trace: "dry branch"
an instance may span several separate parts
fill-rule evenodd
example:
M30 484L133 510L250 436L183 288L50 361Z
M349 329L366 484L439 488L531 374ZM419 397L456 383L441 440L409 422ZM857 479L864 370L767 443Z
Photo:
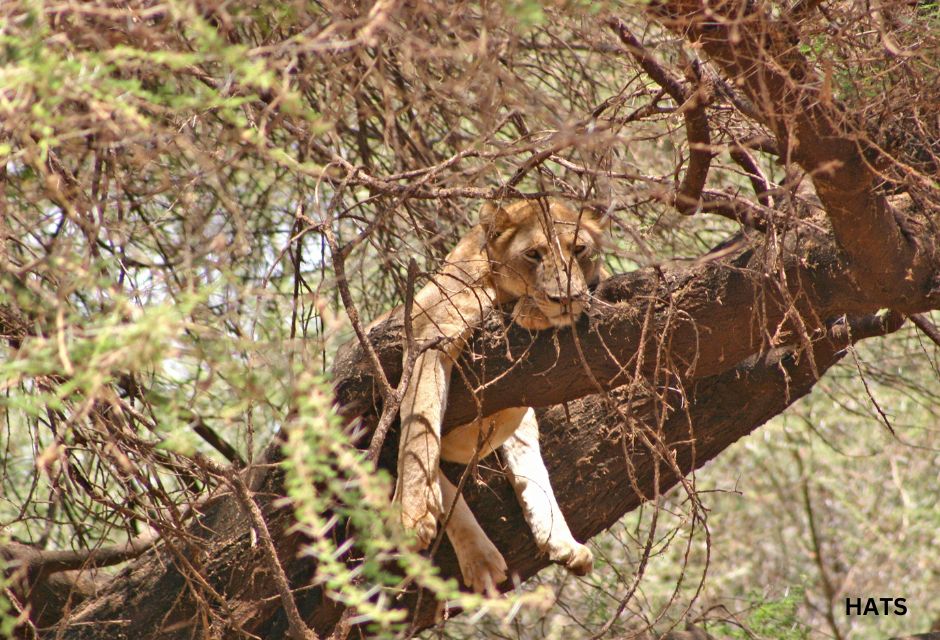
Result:
M817 192L827 211L836 239L848 258L855 278L880 294L902 291L913 300L923 294L909 284L908 271L932 270L934 266L914 249L901 232L878 184L875 173L865 156L866 148L855 133L860 127L830 99L824 99L820 82L809 63L798 49L799 37L790 24L766 15L761 6L748 2L726 2L707 10L695 0L674 0L657 3L656 10L666 25L700 45L710 58L728 77L737 78L765 123L776 134L778 147L787 159L795 162L811 175ZM923 282L923 276L915 273L912 280Z
M679 111L683 114L689 150L689 162L675 197L674 205L678 211L684 215L693 214L702 207L701 197L707 178L712 156L710 129L705 107L709 99L705 81L699 77L699 88L692 90L674 77L656 61L652 55L619 19L609 19L608 24L616 33L627 49L641 67L679 106Z

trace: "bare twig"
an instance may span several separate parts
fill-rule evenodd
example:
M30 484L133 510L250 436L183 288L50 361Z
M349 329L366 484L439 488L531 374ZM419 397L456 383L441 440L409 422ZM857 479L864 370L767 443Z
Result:
M368 449L367 458L374 462L378 460L379 453L385 441L389 428L397 415L402 400L410 382L419 350L414 340L412 318L415 280L417 275L417 263L411 258L408 268L408 278L406 286L406 294L403 312L405 316L403 320L405 337L404 350L404 362L401 379L397 388L384 401L382 414L371 439Z
M932 341L937 345L940 346L940 332L925 314L914 314L910 316L911 322L927 336Z
M368 358L369 363L383 399L388 402L393 394L393 390L385 374L380 361L363 327L356 304L351 294L345 268L346 249L339 246L333 229L333 220L328 220L322 227L324 236L328 243L333 266L336 276L336 284L351 324ZM334 196L334 201L346 186L345 180ZM353 168L349 176L352 180L358 173L358 169Z
M245 467L245 460L233 446L223 438L199 416L195 416L191 424L194 433L198 435L206 442L225 457L231 463L240 468Z
M20 543L12 542L0 546L0 556L4 556L11 562L25 567L34 575L44 577L60 572L113 566L139 556L151 548L160 539L156 532L145 532L124 544L79 550L44 550Z
M770 190L769 181L757 163L745 147L738 145L734 145L729 149L729 154L736 163L744 170L750 181L754 190L756 196L761 205L768 207L772 206L768 191Z
M252 497L244 481L240 475L218 467L207 460L202 460L204 464L210 465L221 477L225 477L237 500L251 521L253 530L260 540L265 559L280 596L288 622L291 635L295 640L318 640L318 635L306 625L302 618L285 572L277 555L276 549L262 512Z

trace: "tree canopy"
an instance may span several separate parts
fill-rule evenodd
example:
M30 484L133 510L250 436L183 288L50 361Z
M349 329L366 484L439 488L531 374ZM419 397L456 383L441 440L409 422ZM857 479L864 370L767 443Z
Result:
M2 457L0 633L25 638L336 638L425 634L436 637L631 637L694 625L725 637L846 637L926 631L940 616L928 599L940 585L929 551L936 541L938 355L940 164L940 8L934 1L658 0L650 3L406 2L12 0L0 6L0 360ZM499 598L467 594L446 539L423 556L412 552L388 502L405 345L410 347L401 309L476 219L482 202L552 197L597 209L609 224L608 270L587 314L571 329L533 333L512 326L503 310L489 316L456 366L444 429L507 406L539 407L544 457L574 536L592 541L599 564L592 576L577 580L545 567L495 458L448 470L515 575ZM874 621L844 615L845 597L890 596L917 601L909 616Z

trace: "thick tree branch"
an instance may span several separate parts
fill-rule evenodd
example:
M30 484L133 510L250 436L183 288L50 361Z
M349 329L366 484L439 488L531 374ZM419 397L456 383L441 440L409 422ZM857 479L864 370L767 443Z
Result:
M719 260L685 268L647 269L614 277L599 286L590 318L583 318L577 327L580 343L593 376L609 389L632 381L637 354L642 352L644 365L639 373L652 378L656 373L658 345L668 341L671 373L688 381L719 374L762 350L806 341L799 336L819 328L823 319L847 313L862 314L913 303L917 312L935 307L938 301L926 295L916 302L903 295L872 302L854 284L837 248L825 236L809 232L792 238L785 256L767 256L763 248L752 248L729 260ZM586 376L570 331L530 333L515 326L505 328L505 319L498 313L471 343L471 354L462 363L464 375L454 380L472 380L472 391L458 381L453 384L444 424L445 431L477 417L479 401L485 414L520 404L547 406L596 392L593 382ZM369 371L358 366L363 360L355 344L337 356L335 370L349 372L337 379L338 398L349 415L359 415L374 401ZM391 381L401 375L400 316L393 316L370 335ZM640 344L646 307L653 307L652 323L645 335L657 337ZM779 264L789 289L780 285ZM553 384L531 384L534 379Z
M849 322L837 322L813 343L813 359L787 350L772 356L751 358L721 375L708 377L686 389L687 410L672 410L660 430L655 425L654 400L647 396L636 396L628 406L626 391L615 392L611 397L622 411L611 412L611 400L595 396L574 402L566 409L559 407L540 412L543 454L563 510L577 539L588 539L609 527L621 517L651 497L667 491L680 481L662 455L667 453L684 475L694 470L808 393L818 380L811 361L820 375L843 357L846 345L866 338L891 333L903 325L903 316L892 313L882 316L855 317ZM498 471L482 470L482 481L465 491L473 511L506 558L510 569L526 579L547 565L547 559L540 556L524 522L509 485ZM652 430L658 448L651 450L631 434L638 430ZM455 559L448 548L439 561L449 575L459 575ZM623 442L628 443L629 458L624 457ZM434 621L426 616L424 625ZM680 406L676 395L673 406Z
M656 10L670 28L698 42L714 63L730 77L737 79L768 125L776 133L779 148L812 176L817 192L829 215L837 241L848 257L855 277L866 283L873 296L896 295L899 288L911 299L922 294L912 282L922 284L924 277L909 277L911 270L933 269L934 265L917 259L914 249L904 237L877 185L876 177L863 155L863 148L851 132L852 126L837 106L823 96L815 73L798 48L798 39L785 22L771 20L757 4L735 1L706 6L696 0L670 0L657 3Z
M913 314L911 318L912 323L932 341L937 345L940 346L940 330L926 317L919 314Z

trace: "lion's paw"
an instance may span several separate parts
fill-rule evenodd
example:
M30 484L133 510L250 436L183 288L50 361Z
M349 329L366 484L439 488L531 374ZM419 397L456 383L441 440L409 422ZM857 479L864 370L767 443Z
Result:
M419 492L405 492L401 497L401 522L404 529L414 532L416 540L416 550L422 550L428 548L436 538L438 517L442 510L441 494L438 487L427 487Z
M589 574L592 570L593 566L593 555L589 548L573 540L568 543L556 547L549 551L549 557L552 562L562 565L575 575L582 576Z
M487 537L483 536L475 539L452 541L465 584L470 587L477 593L486 593L495 594L497 586L506 580L508 569L504 559L499 551Z
M437 530L437 518L431 513L425 510L424 514L416 518L408 517L403 512L402 519L402 524L405 529L414 532L416 541L415 545L415 549L419 551L426 549L432 544L436 536Z

